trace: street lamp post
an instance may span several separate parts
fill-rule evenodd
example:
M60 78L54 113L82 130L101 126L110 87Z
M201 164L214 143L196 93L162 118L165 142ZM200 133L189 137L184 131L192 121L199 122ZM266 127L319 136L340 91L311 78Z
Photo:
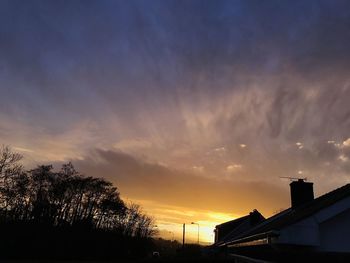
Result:
M193 224L197 225L198 229L197 234L197 242L199 246L199 224L194 222L191 222L191 224Z

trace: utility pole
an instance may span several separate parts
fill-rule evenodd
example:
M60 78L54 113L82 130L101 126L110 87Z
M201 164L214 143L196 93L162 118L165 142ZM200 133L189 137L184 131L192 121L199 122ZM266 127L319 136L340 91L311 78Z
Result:
M183 223L183 251L185 247L185 223Z

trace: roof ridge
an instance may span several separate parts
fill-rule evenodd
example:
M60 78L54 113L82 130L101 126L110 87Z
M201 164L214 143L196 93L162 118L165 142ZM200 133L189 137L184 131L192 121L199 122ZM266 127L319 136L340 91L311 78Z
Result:
M277 230L287 225L295 223L325 208L330 206L339 201L345 198L350 196L350 183L333 190L314 199L298 207L294 208L291 207L280 212L268 218L249 230L236 237L236 239L261 232L265 232L271 230Z
M328 198L334 195L342 193L343 191L345 192L335 199L337 200L333 200L334 202L338 200L340 200L350 194L350 183L345 185L344 185L335 189L320 196L298 207L295 208L291 208L296 212L297 212L307 208L308 207L318 203L324 200L332 200ZM347 191L348 189L349 193L347 193L346 189Z
M236 221L238 222L250 216L248 215L250 214L243 216L229 221L222 223L218 225L216 225L216 227L225 225L226 224L232 223Z

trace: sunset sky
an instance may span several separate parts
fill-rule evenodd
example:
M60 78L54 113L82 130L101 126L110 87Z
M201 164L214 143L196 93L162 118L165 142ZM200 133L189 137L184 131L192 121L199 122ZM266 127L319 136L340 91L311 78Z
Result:
M282 1L278 0L258 1L196 1L192 0L108 1L34 1L0 0L0 144L6 144L24 155L24 164L28 169L40 164L53 163L57 169L62 162L72 161L81 173L91 176L105 177L115 183L124 199L141 204L145 212L155 217L160 234L167 238L181 238L182 223L199 222L201 242L213 241L213 226L246 214L257 208L265 217L289 206L289 181L280 176L305 177L313 183L316 197L350 182L350 1ZM197 225L188 225L189 242L197 240Z

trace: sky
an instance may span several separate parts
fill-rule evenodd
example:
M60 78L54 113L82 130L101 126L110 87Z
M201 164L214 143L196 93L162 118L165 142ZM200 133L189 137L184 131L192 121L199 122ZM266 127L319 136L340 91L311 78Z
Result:
M198 227L190 222L199 223L201 242L213 241L213 226L244 215L256 208L266 217L290 206L289 181L280 177L305 177L314 184L315 195L319 196L349 182L350 160L350 2L345 0L311 1L248 0L240 1L153 0L149 1L59 0L33 1L0 0L0 144L11 145L14 150L23 154L26 167L31 168L44 163L60 164L70 160L83 174L105 178L114 182L125 200L141 204L145 212L155 217L161 237L181 239L182 223L188 224L189 241L196 241Z

